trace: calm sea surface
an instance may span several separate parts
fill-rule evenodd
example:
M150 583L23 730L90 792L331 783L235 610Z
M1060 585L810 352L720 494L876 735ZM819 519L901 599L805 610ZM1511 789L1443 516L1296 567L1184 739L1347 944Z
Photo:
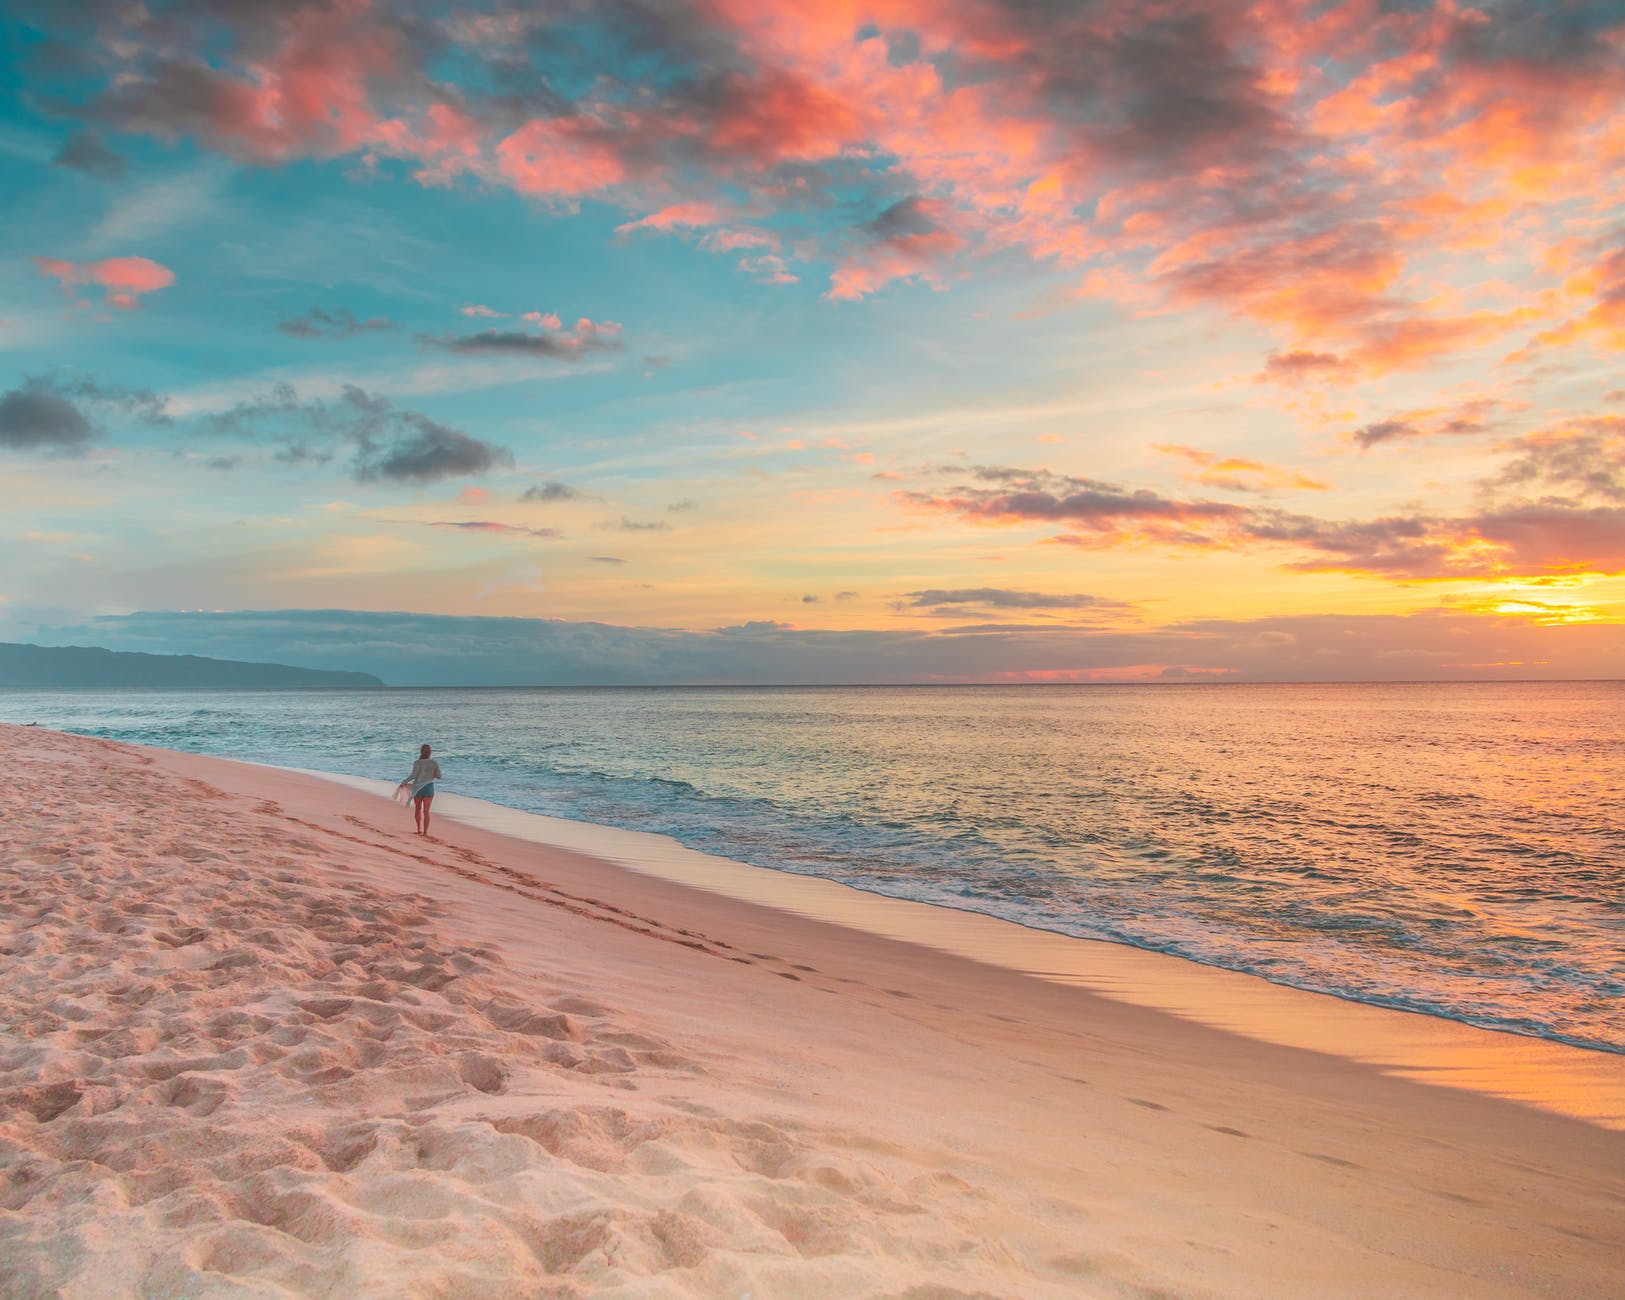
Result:
M671 835L688 846L760 866L830 878L878 892L996 915L1029 926L1136 945L1347 997L1625 1053L1625 683L1427 685L499 690L205 693L0 692L0 718L201 753L389 779L404 777L420 741L430 741L447 774L441 788L534 812Z

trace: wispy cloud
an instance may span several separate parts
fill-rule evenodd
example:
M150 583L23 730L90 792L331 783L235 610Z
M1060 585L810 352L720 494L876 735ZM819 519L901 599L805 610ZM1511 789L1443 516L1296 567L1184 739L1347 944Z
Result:
M560 538L564 535L556 529L527 527L486 520L424 520L420 521L394 521L441 529L474 533L547 540Z
M1082 593L1046 593L1003 588L982 587L978 588L930 589L905 593L897 602L898 608L911 609L972 606L989 608L1055 610L1102 609L1125 609L1129 607L1122 602Z
M98 250L127 246L131 243L169 235L187 227L203 225L218 217L222 206L220 196L231 176L231 166L212 160L184 172L173 173L118 193L111 201L106 212L89 233L90 245Z
M1232 456L1178 444L1156 443L1152 448L1183 461L1194 468L1182 476L1200 485L1229 491L1256 492L1272 490L1296 490L1329 491L1330 485L1296 470L1243 457Z

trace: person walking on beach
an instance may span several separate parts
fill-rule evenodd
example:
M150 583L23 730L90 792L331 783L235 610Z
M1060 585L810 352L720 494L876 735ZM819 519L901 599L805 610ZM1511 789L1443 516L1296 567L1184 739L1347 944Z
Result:
M417 834L428 835L430 823L430 808L434 794L434 782L442 777L440 765L431 758L431 746L426 743L421 745L419 758L414 762L410 775L398 787L398 791L409 791L409 797L412 803Z

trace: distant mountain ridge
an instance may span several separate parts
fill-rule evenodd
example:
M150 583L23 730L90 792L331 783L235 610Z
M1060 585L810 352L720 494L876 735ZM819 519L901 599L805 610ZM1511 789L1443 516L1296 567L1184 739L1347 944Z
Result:
M384 683L373 675L360 672L310 669L270 663L256 663L182 655L159 655L76 646L49 647L30 644L0 643L0 687L75 688L147 687L176 689L223 688L382 688Z

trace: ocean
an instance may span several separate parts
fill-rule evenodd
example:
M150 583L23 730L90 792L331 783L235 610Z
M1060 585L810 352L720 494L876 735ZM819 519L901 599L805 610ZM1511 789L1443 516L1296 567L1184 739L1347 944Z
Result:
M1129 944L1337 996L1620 1053L1625 1046L1625 682L1594 683L402 690L294 692L0 691L0 718L126 741L318 771L399 780L425 740L446 772L439 788L546 815L663 834L706 853L1070 935Z

